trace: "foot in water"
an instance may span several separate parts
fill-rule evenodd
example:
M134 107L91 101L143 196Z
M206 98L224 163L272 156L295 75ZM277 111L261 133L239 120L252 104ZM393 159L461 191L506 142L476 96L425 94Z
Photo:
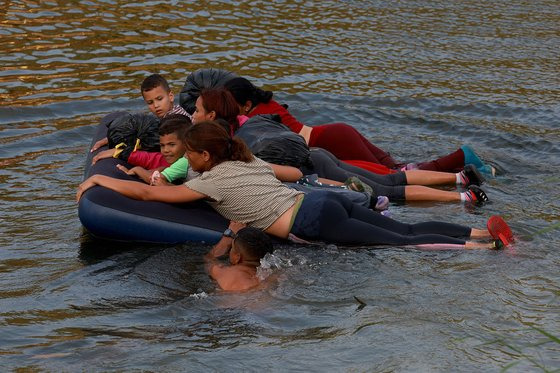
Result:
M467 192L461 193L461 198L463 202L467 202L472 204L476 206L480 206L489 201L489 199L485 192L482 189L475 185L471 185L467 188Z
M474 165L470 164L466 164L464 168L459 174L460 184L467 187L471 185L475 185L480 186L485 182L485 179Z
M500 216L494 215L489 218L487 224L487 228L490 234L494 240L494 245L496 249L502 249L510 245L514 240L513 234L510 228L506 222Z
M374 197L372 195L371 199L370 206L372 206L374 210L379 211L384 211L388 209L389 203L389 198L385 196L382 196Z
M464 154L464 164L466 165L471 164L475 166L479 171L484 173L488 175L495 176L496 174L496 170L494 167L483 162L480 158L469 145L463 145L461 148Z

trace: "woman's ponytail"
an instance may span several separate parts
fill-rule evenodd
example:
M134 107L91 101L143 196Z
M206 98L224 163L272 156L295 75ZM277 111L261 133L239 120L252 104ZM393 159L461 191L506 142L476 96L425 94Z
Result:
M242 139L236 136L230 139L231 157L230 159L234 161L251 162L254 158L252 153L246 144Z
M247 162L253 161L254 157L247 145L238 137L231 138L226 128L215 121L203 121L189 128L186 134L185 142L188 150L199 152L207 151L209 153L213 166L228 160Z
M271 100L273 96L273 92L271 91L266 91L260 88L255 87L255 99L257 99L253 102L254 106L258 105L260 103L267 103Z

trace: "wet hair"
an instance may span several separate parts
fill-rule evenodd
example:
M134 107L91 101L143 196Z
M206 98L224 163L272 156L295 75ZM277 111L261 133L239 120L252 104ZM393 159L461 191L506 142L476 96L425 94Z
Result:
M273 91L266 91L262 89L255 87L248 79L241 77L237 77L230 80L225 83L224 88L232 94L236 101L240 105L245 105L247 101L251 102L253 107L261 103L268 103L272 99L273 95Z
M240 251L245 261L256 261L261 259L268 253L273 252L273 244L271 238L266 233L259 229L252 227L244 227L238 231L235 237L235 245Z
M190 127L187 131L185 139L187 150L199 152L208 151L213 166L228 160L236 161L249 162L255 158L243 140L238 137L231 138L224 126L214 121L204 121Z
M162 76L158 74L152 74L144 79L141 85L141 92L149 91L156 88L160 86L167 92L170 92L170 88L168 83L166 79Z
M200 94L202 101L202 105L206 112L214 111L216 115L216 119L222 119L228 122L231 129L231 134L235 133L239 127L239 122L237 118L240 111L239 106L230 92L223 88L212 88L210 89L203 89Z
M159 135L162 136L175 133L180 140L183 141L185 137L187 129L192 126L192 122L188 117L181 114L172 114L167 116L162 119L159 128Z

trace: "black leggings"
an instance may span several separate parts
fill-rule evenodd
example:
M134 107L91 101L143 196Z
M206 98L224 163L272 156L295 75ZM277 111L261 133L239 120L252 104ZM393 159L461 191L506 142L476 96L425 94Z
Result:
M357 176L361 180L372 188L376 197L381 195L386 196L391 200L405 200L405 186L407 182L406 176L404 172L399 172L394 174L382 175L376 174L355 166L350 165L337 159L333 154L321 148L311 148L311 157L313 164L313 168L309 167L301 169L304 174L316 174L320 177L342 182L353 176Z
M301 238L321 240L340 244L361 245L410 245L433 244L454 244L465 245L465 240L458 238L468 238L471 233L471 228L451 223L433 221L414 224L401 223L362 206L353 203L342 195L328 191L319 191L306 194L296 216L291 232Z

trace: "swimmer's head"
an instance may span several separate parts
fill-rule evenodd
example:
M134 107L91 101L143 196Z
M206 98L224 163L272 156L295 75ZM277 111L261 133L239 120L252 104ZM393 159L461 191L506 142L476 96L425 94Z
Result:
M271 253L273 250L273 246L271 238L261 230L253 227L246 227L241 229L240 229L234 237L232 244L232 248L230 251L230 260L231 264L248 263L255 264L257 267L260 263L260 259L264 257L267 253Z

